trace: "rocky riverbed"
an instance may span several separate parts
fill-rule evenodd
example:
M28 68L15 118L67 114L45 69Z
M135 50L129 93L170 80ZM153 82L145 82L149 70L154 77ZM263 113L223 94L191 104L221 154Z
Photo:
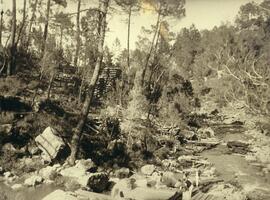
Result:
M254 138L247 132L237 132L240 130L227 127L226 132L220 134L209 128L201 130L205 135L201 138L193 140L186 140L186 144L173 150L171 150L176 152L165 159L144 165L139 169L132 170L128 168L122 168L117 166L111 169L107 169L99 167L90 159L86 160L77 160L75 166L70 166L66 164L59 164L49 165L38 170L19 177L11 172L2 172L1 183L1 187L2 199L20 199L51 200L55 199L59 200L64 199L115 199L119 198L128 199L138 199L142 200L147 199L178 199L177 195L183 196L183 199L199 199L204 198L236 200L247 199L260 199L267 200L270 196L270 183L269 164L261 162L256 156L259 152L255 152L255 143L250 143ZM181 151L182 155L177 154Z

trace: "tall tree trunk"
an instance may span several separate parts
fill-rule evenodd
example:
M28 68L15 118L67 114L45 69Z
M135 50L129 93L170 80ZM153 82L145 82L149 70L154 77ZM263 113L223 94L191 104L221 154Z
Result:
M16 66L16 46L15 42L16 38L16 0L13 0L12 11L12 26L11 35L10 52L10 59L7 70L7 75L12 75L13 71L14 71Z
M157 34L157 37L154 50L153 49L154 53L153 52L154 56L154 59L153 64L154 64L150 72L150 75L148 81L148 88L150 88L151 84L152 78L155 72L159 65L158 56L158 45L161 32L161 24L160 22Z
M2 8L1 12L0 25L0 45L2 45L2 33L3 29L2 31L3 27L3 16L4 12Z
M80 48L81 41L80 38L80 14L81 0L78 0L77 14L76 21L76 28L77 26L76 35L76 48L74 60L74 66L76 66L76 68L78 64L78 60Z
M23 14L22 23L19 30L17 38L16 45L17 46L19 42L24 28L26 20L26 8L27 0L24 0L23 9Z
M55 75L55 74L54 72L51 76L49 83L49 85L47 91L47 98L49 101L50 97L51 91L54 79Z
M69 158L69 164L74 165L78 150L81 136L83 128L87 119L90 108L91 103L93 99L94 94L94 90L99 76L103 58L104 50L103 48L106 30L106 19L109 3L110 0L103 0L100 6L100 12L101 16L100 21L100 35L98 43L98 55L93 74L90 83L88 87L88 91L86 97L80 116L79 121L74 131L71 143L71 154Z
M63 44L62 46L63 40L63 28L61 24L60 29L60 44L59 45L61 50L62 48Z
M43 36L43 40L41 52L44 53L46 47L46 43L48 34L49 20L50 14L51 0L47 0L47 5L46 16L46 20L44 28Z
M32 35L31 37L32 27L33 23L36 17L35 13L36 13L37 6L38 2L38 0L35 0L35 2L33 6L32 16L31 17L28 29L28 31L26 45L26 50L28 50L29 44L30 46Z
M148 68L149 61L153 50L154 49L154 45L156 38L159 28L159 26L161 15L161 4L160 7L158 11L158 15L156 24L156 28L154 34L151 44L149 52L147 55L145 64L144 68L142 72L141 85L142 87L144 84L144 80L147 68Z
M129 70L130 68L130 36L131 22L132 6L133 5L130 5L128 15L128 30L127 45L127 64Z

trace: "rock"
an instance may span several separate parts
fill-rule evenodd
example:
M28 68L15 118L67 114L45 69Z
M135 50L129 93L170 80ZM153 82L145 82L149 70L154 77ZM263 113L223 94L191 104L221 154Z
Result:
M257 160L256 156L253 154L247 154L246 156L245 154L245 159L249 162L256 162Z
M40 176L35 175L25 180L24 183L26 186L35 186L42 183L44 179Z
M4 175L4 179L9 182L12 182L14 181L19 177L15 175L10 172L6 172L2 175Z
M238 126L243 126L244 124L244 122L237 120L235 121L234 121L230 124Z
M76 162L76 165L75 166L79 169L81 169L85 171L86 173L86 171L90 171L94 169L92 168L96 168L96 166L94 162L90 159L83 159L79 160L76 160L75 164Z
M0 168L0 174L1 176L4 172L3 168L1 166Z
M60 151L64 149L65 145L62 139L63 138L58 137L57 134L56 130L50 127L47 127L43 132L43 133L35 138L35 141L40 149L41 149L44 155L44 160L51 162L53 160L59 155Z
M7 180L8 182L12 182L16 180L18 177L16 176L11 176L13 177L9 177Z
M210 178L214 177L214 176L217 172L216 168L215 167L211 167L209 168L204 170L201 175L203 177L209 177L207 178L211 177Z
M199 133L200 137L205 139L208 138L216 136L215 135L215 133L211 127L206 127L208 128L200 128L198 131L198 135Z
M158 149L154 152L155 157L159 158L161 160L167 159L170 155L170 150L166 147L164 146Z
M244 147L244 148L249 146L249 144L238 141L229 141L228 143L227 141L227 145L229 148L238 147Z
M28 165L29 166L34 163L34 160L31 158L24 157L20 160L24 165Z
M184 174L179 174L171 172L164 172L161 179L161 183L167 186L168 187L176 187L174 186L179 185L178 183L182 181L184 176L182 175Z
M53 180L49 180L45 179L43 182L45 184L49 185L54 183L54 181Z
M155 170L155 166L153 165L146 165L142 167L141 166L141 171L144 175L148 175L148 176L152 174Z
M91 175L88 180L87 185L90 188L95 192L101 193L102 192L108 187L109 178L107 174L105 173L95 173Z
M64 185L66 190L69 191L74 191L82 187L82 185L78 183L78 181L74 179L69 179L65 181ZM86 188L86 186L83 187Z
M264 190L266 189L261 189L257 188L259 189L255 189L250 192L247 193L247 199L252 200L266 200L270 199L270 195L269 191Z
M89 160L79 160L81 161L76 161L76 165L75 166L66 168L61 170L60 173L62 176L73 179L82 186L85 187L87 187L87 185L89 178L92 175L86 170L88 170L93 166L93 162Z
M43 200L77 200L77 199L76 195L71 193L65 192L62 190L55 190L55 191L51 193L42 199Z
M12 124L2 124L4 125L0 125L0 134L2 134L6 135L6 136L10 134L12 129Z
M39 175L43 178L47 180L52 180L56 177L58 173L57 171L57 167L53 166L48 166L44 168L43 168L39 171Z
M7 179L14 176L11 172L7 171L9 172L5 172L4 174L4 178Z
M40 154L41 150L37 147L35 146L33 146L29 149L28 149L31 155L36 155Z
M128 178L129 174L130 174L130 170L127 168L122 168L115 171L115 176L119 178Z
M17 152L16 148L10 143L7 143L2 146L2 150L8 152Z
M88 162L90 161L89 159L86 163L83 161L77 162L75 166L66 168L60 171L60 174L65 177L69 178L81 185L83 187L89 187L94 190L93 191L97 192L101 192L102 191L107 187L109 179L107 174L103 173L90 173L86 170L89 170L89 167L93 166L93 162ZM87 165L85 164L88 163Z
M181 167L179 162L177 160L171 159L165 159L161 161L162 165L162 166L166 167L165 168L170 170L173 171L180 168Z
M134 177L131 178L125 178L118 181L116 183L113 187L111 191L111 197L115 199L120 199L124 197L126 197L125 194L127 192L139 186L137 184L142 185L136 181L139 181ZM143 187L146 187L147 183L146 179L140 179L139 180L141 182L143 180L146 182L143 182ZM137 178L139 178L138 176Z
M230 141L226 143L228 144L227 145L233 153L246 154L250 151L249 148L249 144L238 141Z
M188 130L183 130L182 129L181 134L183 134L184 138L187 140L198 140L198 138L196 134L195 133L195 132Z
M18 190L22 188L24 186L21 184L14 184L14 185L10 187L14 190Z
M87 186L88 180L90 176L90 173L85 172L85 170L75 167L77 166L72 166L74 167L70 167L62 170L60 172L61 175L68 178L73 179L82 186L85 187Z
M182 168L188 168L192 166L195 160L196 160L194 156L179 156L181 157L177 157L179 158L177 159L179 164Z

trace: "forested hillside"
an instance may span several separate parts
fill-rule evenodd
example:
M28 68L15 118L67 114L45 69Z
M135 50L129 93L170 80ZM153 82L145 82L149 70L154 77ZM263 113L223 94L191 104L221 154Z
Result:
M199 30L195 25L179 29L177 33L171 29L171 22L181 20L186 17L185 0L97 0L93 1L73 0L12 0L12 10L5 10L1 6L0 33L0 195L0 199L133 199L148 200L160 199L164 200L175 199L226 199L230 200L261 199L270 199L270 116L270 0L265 0L260 3L251 2L241 6L234 23L225 23L210 30ZM110 19L117 15L124 16L126 24L124 45L117 37L113 46L107 46L105 42L109 32ZM150 28L142 27L141 33L138 37L135 48L131 48L131 39L135 16L141 15L146 11L155 16L155 22ZM76 4L76 12L70 11L69 6Z

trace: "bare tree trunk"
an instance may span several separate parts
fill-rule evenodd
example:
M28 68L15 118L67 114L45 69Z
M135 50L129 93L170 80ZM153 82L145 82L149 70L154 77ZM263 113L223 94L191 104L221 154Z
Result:
M47 5L46 16L46 20L44 28L43 38L43 42L41 52L44 53L46 47L46 43L48 34L49 20L50 14L51 0L47 0Z
M26 0L24 0L23 13L22 23L18 33L16 44L16 46L17 46L20 40L21 36L22 33L25 25L26 19L26 3L27 5Z
M10 61L8 65L7 71L7 75L12 75L12 74L15 69L16 61L16 46L15 42L16 38L16 0L13 0L12 13L12 28L11 35L10 52Z
M152 40L149 52L146 58L146 62L144 68L142 72L141 85L142 87L144 84L144 80L147 68L148 68L149 61L153 50L154 49L154 45L156 38L159 28L159 26L161 15L161 5L158 12L158 16L157 19L155 32Z
M157 52L158 54L157 50L158 52L158 46L160 35L161 28L161 24L160 24L158 29L156 43L155 42L155 47L153 51L154 51L154 62L153 60L154 68L153 66L151 70L150 68L151 72L150 70L150 75L148 81L148 87L149 89L151 84L152 78L156 70L159 66Z
M129 8L128 19L128 31L127 46L127 64L129 70L130 68L130 36L131 22L132 6L131 4Z
M129 7L128 12L128 28L127 45L127 66L129 70L130 68L130 38L131 22L132 7L132 3ZM124 86L123 71L122 69L122 75L120 85L120 89L119 93L120 91L119 98L119 105L123 106L122 105L122 101L123 95Z
M27 37L26 48L27 51L28 49L28 48L31 42L31 39L32 35L31 37L32 27L33 23L36 17L35 15L37 7L38 1L39 0L35 0L35 2L33 8L32 14L29 25Z
M78 60L80 49L80 42L81 44L80 35L80 14L81 0L78 0L77 14L76 21L77 30L76 33L76 48L74 60L74 66L78 67L77 66L78 64Z
M86 73L83 73L82 76L81 84L79 90L78 98L78 102L81 103L82 101L82 96L84 84L85 83ZM85 65L86 67L86 64Z
M4 12L5 11L1 10L1 14L0 23L0 45L2 45L2 36L3 22L3 16Z
M50 99L50 96L53 82L54 80L55 74L54 72L51 76L49 83L49 85L47 91L47 99Z
M63 28L61 24L60 29L60 44L59 45L61 50L62 48L63 44L62 46L63 40Z
M109 3L110 0L105 0L101 2L100 11L101 16L100 27L100 35L98 45L98 55L93 74L89 85L88 90L84 104L81 112L80 115L79 121L76 128L75 128L71 143L71 154L69 158L69 164L74 165L78 150L82 131L84 126L87 119L90 108L91 103L93 99L94 94L94 90L99 76L103 58L104 51L103 48L106 30L106 19Z
M84 82L84 78L83 76L79 90L78 101L79 103L82 102L82 93Z

